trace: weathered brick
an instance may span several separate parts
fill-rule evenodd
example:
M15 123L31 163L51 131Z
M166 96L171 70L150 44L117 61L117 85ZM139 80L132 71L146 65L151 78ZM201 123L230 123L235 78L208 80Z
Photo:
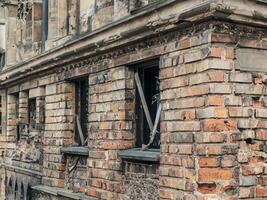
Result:
M196 150L195 150L198 155L217 155L232 154L236 154L238 150L238 146L233 144L199 144L197 145L196 146Z
M209 91L210 94L229 94L232 92L232 88L231 85L230 85L226 83L213 83L215 84L210 84Z
M201 72L212 69L225 70L232 70L233 66L233 61L222 60L220 59L204 59L206 60L197 63L197 71L200 72Z
M224 72L220 71L208 71L210 72L206 72L193 75L190 77L189 82L190 85L194 85L203 83L214 82L224 82Z
M196 108L201 107L205 105L205 101L204 97L195 97L193 98L187 98L179 99L172 101L166 103L166 109L175 109L192 108ZM164 105L163 108L165 107Z
M232 120L213 119L208 119L203 121L203 130L206 131L214 132L223 131L232 131L237 129L237 126L236 121Z
M239 96L229 96L231 95L225 97L225 105L232 106L238 106L242 105L242 98Z
M173 70L175 70L174 73L175 76L178 76L191 74L196 72L196 64L192 63L190 63L188 64L179 65Z
M228 110L225 108L213 107L210 107L206 108L197 110L197 118L201 119L208 118L227 118L228 116Z
M199 181L213 181L228 180L232 178L233 176L233 171L232 173L231 169L227 169L211 168L203 168L198 170L199 176Z
M195 136L195 142L198 143L224 143L226 141L227 135L224 133L219 133L221 132L216 133L212 132L199 132L201 133L196 133Z
M221 165L223 168L226 167L232 167L237 166L238 163L237 162L236 156L225 156L227 155L223 156L222 160L221 161Z
M202 168L207 167L218 167L220 166L220 162L218 158L214 157L203 157L199 158L199 159L198 163L201 168L204 167Z
M194 62L200 60L201 60L207 56L207 53L201 49L202 50L198 50L190 51L190 53L184 54L184 62L187 63Z
M200 122L194 121L185 121L183 122L167 122L167 131L175 132L176 131L199 131L200 129Z
M267 141L267 131L265 130L257 130L256 133L256 139L260 140L264 140Z
M238 122L237 126L239 127L237 128L257 128L259 121L255 119L239 119Z
M224 101L222 96L207 96L206 99L206 106L221 106L223 105L223 101Z
M193 134L191 133L174 133L170 135L169 138L169 142L176 143L193 143L194 139L193 141Z
M263 188L256 188L256 197L267 197L267 188L265 187L261 187Z
M235 87L235 94L242 94L257 95L262 95L264 91L264 89L263 85L255 85L241 84L237 84Z
M230 107L229 110L229 116L232 117L252 117L254 114L254 110L252 108L242 107Z
M160 85L162 90L168 89L181 87L186 86L187 86L189 81L188 80L186 77L177 77L173 78L162 81Z
M256 109L256 117L261 118L267 118L267 109L258 109L260 108Z
M215 183L198 183L198 191L203 194L215 194L216 192L216 188L217 188Z
M231 73L230 74L230 82L234 82L245 83L252 83L253 79L252 78L252 74L250 73L245 73L233 72Z
M240 176L240 180L239 178L240 182L240 186L249 186L256 185L257 181L257 178L254 176Z
M247 187L240 187L239 192L239 198L253 198L254 196L254 192L255 194L254 189L255 188Z
M241 137L243 139L250 139L248 138L252 139L250 138L254 139L255 137L255 131L251 130L244 130L243 132L242 130Z
M186 110L182 111L180 110L176 111L170 110L172 111L166 111L165 110L163 119L166 120L192 120L196 118L195 110Z

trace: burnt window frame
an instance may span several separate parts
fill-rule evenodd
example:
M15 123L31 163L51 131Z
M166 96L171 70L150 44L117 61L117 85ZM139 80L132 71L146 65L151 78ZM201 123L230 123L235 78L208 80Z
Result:
M89 78L88 76L84 76L79 78L72 81L74 84L74 93L73 93L75 101L74 102L74 134L73 141L80 146L86 145L88 136L89 134L88 124L89 120ZM78 117L84 141L84 143L80 137L79 129L77 120L77 116Z
M153 123L154 123L157 113L158 106L157 102L152 103L152 99L156 94L160 95L160 88L159 75L160 67L159 58L154 59L146 61L135 64L131 66L133 68L134 72L134 73L138 72L139 77L142 87L151 118L152 122ZM135 131L135 145L137 148L141 148L142 146L147 144L149 141L151 136L150 135L151 131L149 130L149 126L147 121L139 92L137 88L137 84L135 82ZM158 81L158 85L151 85L152 89L154 87L158 89L155 89L155 94L146 95L146 92L150 89L146 88L146 82L152 78L151 76L150 79L145 79L145 70L154 70L158 78L157 80L155 78L154 83ZM156 137L155 140L150 146L151 149L160 149L160 120L157 126L158 133L157 131L157 134L158 140ZM155 142L159 144L157 146ZM152 91L154 90L150 90L150 92ZM159 96L159 100L160 102L160 98ZM151 101L148 100L150 99Z

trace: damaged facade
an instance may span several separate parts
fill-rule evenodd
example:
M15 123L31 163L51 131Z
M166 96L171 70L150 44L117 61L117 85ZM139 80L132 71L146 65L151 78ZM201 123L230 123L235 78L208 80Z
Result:
M267 199L267 21L267 2L262 0L91 0L0 0L0 119L1 123L0 140L1 185L0 189L1 199L13 200L22 199L46 200L95 199L151 199L204 200Z

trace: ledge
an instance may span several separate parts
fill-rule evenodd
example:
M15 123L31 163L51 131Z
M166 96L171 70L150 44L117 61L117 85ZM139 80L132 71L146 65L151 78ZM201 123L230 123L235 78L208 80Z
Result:
M56 196L60 196L65 197L76 200L97 200L96 198L88 196L84 194L80 193L75 193L69 190L68 190L62 188L52 187L41 185L36 186L32 187L33 190Z
M135 149L124 150L120 151L119 152L118 154L121 159L128 160L142 161L153 162L159 162L160 156L160 150L158 149L151 149L143 151L139 148L135 148Z
M87 156L89 155L89 151L88 147L80 146L74 146L70 147L62 147L60 150L61 153L67 155L74 155L83 156Z
M20 172L27 173L33 175L40 176L41 178L42 174L42 173L38 171L30 170L32 169L27 169L15 166L5 163L3 163L2 166L4 166L6 169L15 171L16 172Z

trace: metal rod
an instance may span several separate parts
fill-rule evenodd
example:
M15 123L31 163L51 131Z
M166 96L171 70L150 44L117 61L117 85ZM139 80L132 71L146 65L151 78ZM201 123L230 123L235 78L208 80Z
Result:
M82 146L83 144L84 146L85 142L84 135L83 135L81 126L78 115L76 117L76 121L79 134Z
M160 103L158 108L157 111L155 120L153 128L153 131L151 132L150 139L149 143L147 145L143 145L142 150L144 150L148 148L153 142L155 138L157 131L157 127L159 123L160 119L160 116L162 108L162 104Z
M138 73L139 72L135 72L135 80L137 87L141 100L145 114L149 127L149 128L152 133L153 129L153 125L151 117L149 111L145 98L143 90L141 84L140 79Z

